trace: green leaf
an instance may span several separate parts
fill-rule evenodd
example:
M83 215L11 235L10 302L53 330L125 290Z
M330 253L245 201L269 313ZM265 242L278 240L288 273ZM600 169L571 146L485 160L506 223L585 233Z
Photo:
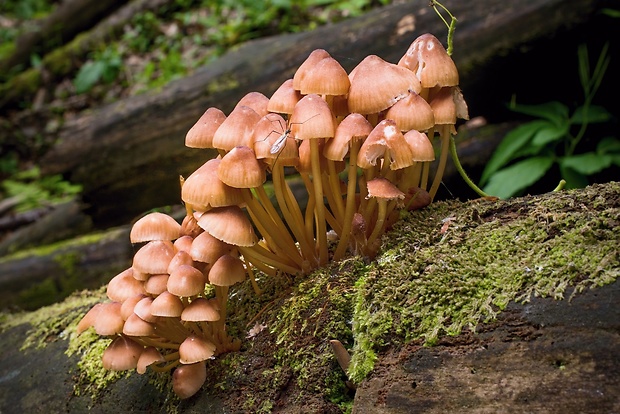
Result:
M599 155L611 153L620 153L620 140L615 137L606 137L601 139L597 145L596 152Z
M512 196L533 184L543 177L553 164L553 158L540 156L526 159L496 172L491 177L488 184L484 187L484 191L488 194L504 198Z
M569 168L584 175L591 175L611 166L612 162L611 156L605 154L599 155L593 152L590 152L581 154L564 157L559 160L560 166L565 168Z
M545 119L557 125L565 123L569 116L569 110L567 106L557 101L553 101L537 105L527 105L515 104L509 108L513 111L536 117Z
M573 115L570 120L570 123L574 125L580 125L586 122L589 123L601 123L609 121L611 119L611 115L603 106L592 105L588 107L587 111L584 111L585 106L581 106L576 109Z
M74 85L77 93L82 93L87 91L91 89L101 78L103 74L105 68L103 62L99 61L93 62L88 62L83 65L80 69L74 81Z
M509 132L498 146L490 159L487 163L480 180L480 185L484 185L488 180L490 176L509 162L518 156L517 152L529 143L536 132L548 123L544 121L538 120L521 125Z
M532 146L543 148L542 147L552 142L558 141L567 134L568 130L568 124L556 125L548 121L545 126L536 131L532 140Z

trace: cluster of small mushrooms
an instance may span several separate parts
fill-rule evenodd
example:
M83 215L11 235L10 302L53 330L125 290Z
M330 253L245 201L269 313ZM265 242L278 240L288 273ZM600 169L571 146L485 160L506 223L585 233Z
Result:
M102 357L105 369L146 371L147 367L158 372L173 370L173 389L180 398L188 398L199 390L207 377L205 361L219 354L239 349L241 341L230 338L226 331L226 305L229 287L249 277L256 292L261 293L254 274L257 270L271 277L278 273L303 274L349 253L373 257L377 252L381 235L397 219L400 208L415 209L427 205L434 197L441 180L456 119L467 117L467 108L458 86L458 73L452 60L436 37L426 33L415 40L396 66L371 54L349 73L324 50L314 50L291 79L285 81L270 98L254 92L243 97L228 116L216 108L209 108L187 133L185 144L193 148L215 148L219 153L181 182L187 214L181 225L163 213L150 213L135 223L131 232L131 243L144 243L134 256L132 266L112 279L107 288L109 302L97 304L80 320L78 334L92 326L99 335L114 338ZM286 177L295 174L307 191L306 203L298 202ZM435 157L432 141L437 132L439 136L440 158L433 178L428 167ZM273 190L273 201L264 187L269 175Z

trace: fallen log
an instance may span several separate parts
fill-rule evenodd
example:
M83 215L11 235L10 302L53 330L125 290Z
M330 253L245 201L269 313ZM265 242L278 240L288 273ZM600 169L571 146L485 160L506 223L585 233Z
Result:
M42 171L46 174L61 173L83 186L85 201L91 205L89 212L98 225L118 224L140 212L156 206L178 203L179 199L178 174L187 175L212 154L183 148L184 134L208 107L215 106L227 111L247 92L258 91L269 95L286 79L292 76L295 70L313 49L325 48L349 70L368 54L377 54L389 61L397 61L415 37L423 32L446 33L443 24L426 4L407 2L378 9L360 17L311 31L252 41L228 53L220 59L184 79L170 83L160 92L145 93L95 110L66 123L59 132L57 142L41 161ZM582 0L576 1L550 0L513 1L487 0L474 3L451 1L445 3L459 19L454 58L461 71L463 87L474 95L477 88L489 88L485 83L468 84L467 78L474 79L473 72L492 57L533 41L550 35L568 26L574 27L588 20L597 9L597 2Z

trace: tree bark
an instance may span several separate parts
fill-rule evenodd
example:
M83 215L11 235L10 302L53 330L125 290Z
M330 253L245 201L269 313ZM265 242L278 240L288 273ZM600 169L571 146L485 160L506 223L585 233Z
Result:
M377 54L389 61L397 62L415 37L423 32L446 33L444 25L426 4L409 2L379 9L357 18L307 32L281 36L249 42L186 78L169 84L160 92L152 92L133 97L80 116L64 125L59 134L57 143L42 160L42 168L45 174L63 173L73 181L83 185L85 200L93 206L90 212L99 224L117 223L154 206L177 203L179 199L178 174L187 175L212 154L185 148L183 142L185 133L208 107L215 106L227 111L247 92L258 91L269 95L286 79L291 77L301 62L316 48L325 48L349 70L368 54ZM488 0L472 3L449 1L445 3L459 19L454 58L464 80L491 57L589 19L597 8L597 2L582 0L569 2L565 0L536 0L507 2L500 0Z

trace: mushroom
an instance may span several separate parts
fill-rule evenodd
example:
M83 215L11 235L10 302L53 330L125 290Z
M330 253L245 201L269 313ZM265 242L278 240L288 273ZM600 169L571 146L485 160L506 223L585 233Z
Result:
M143 351L144 347L131 339L124 335L120 335L115 338L105 350L102 357L103 367L109 370L120 371L133 369L137 367L137 363L140 356Z
M206 366L204 361L196 363L183 365L176 368L173 373L173 390L178 397L182 399L186 399L192 396L198 392L206 380Z

